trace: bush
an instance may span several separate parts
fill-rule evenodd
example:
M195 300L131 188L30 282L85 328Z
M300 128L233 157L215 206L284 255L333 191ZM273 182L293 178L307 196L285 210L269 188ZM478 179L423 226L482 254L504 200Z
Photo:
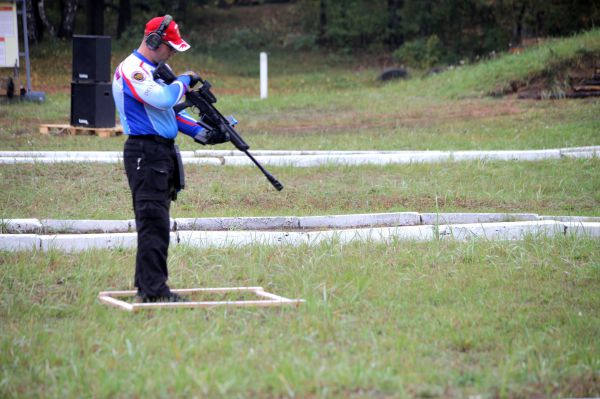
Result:
M392 55L395 60L407 66L411 66L417 68L430 68L440 63L443 59L444 52L440 40L437 35L433 35L426 38L421 38L404 43L401 47L394 51Z

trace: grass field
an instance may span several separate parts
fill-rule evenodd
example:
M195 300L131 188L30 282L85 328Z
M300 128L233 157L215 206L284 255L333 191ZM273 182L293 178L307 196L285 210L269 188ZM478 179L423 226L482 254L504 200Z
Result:
M600 396L600 246L596 240L531 236L520 242L453 241L367 243L342 245L334 240L317 246L257 246L199 251L185 246L173 247L168 260L172 287L263 286L267 291L308 301L298 308L157 311L130 314L99 304L98 291L132 288L134 250L91 251L75 254L56 252L0 252L0 397L304 397L535 398ZM428 77L387 84L375 81L381 66L334 54L304 53L270 53L270 99L258 100L257 55L244 53L235 61L227 54L188 53L175 63L176 70L198 69L213 81L223 113L235 113L245 138L256 149L411 150L534 149L600 145L600 100L522 101L512 97L492 98L485 95L515 80L522 81L584 53L600 51L600 30L549 42L538 48ZM173 207L171 217L305 215L404 211L427 212L532 212L541 214L600 216L600 159L517 162L473 162L349 167L269 168L287 187L277 194L253 167L188 166L187 187ZM133 219L124 172L120 164L0 164L0 218ZM124 138L45 136L36 133L39 123L66 123L69 119L70 56L66 42L34 49L34 89L48 91L45 104L0 104L0 150L121 150ZM198 148L185 136L177 139L185 151ZM127 52L118 45L113 64Z
M171 279L173 286L259 286L287 297L307 299L300 308L156 311L131 314L98 304L97 291L128 287L131 279L132 251L90 251L76 255L55 252L3 254L0 275L1 358L0 387L3 397L469 397L586 397L599 395L599 333L600 248L597 241L531 238L521 242L452 242L365 244L341 246L334 241L315 247L258 247L198 251L178 246L172 251L170 260Z
M583 160L566 159L551 161L525 162L473 162L350 167L326 166L315 168L269 168L286 187L281 193L275 192L255 167L186 166L188 188L182 192L172 208L171 217L310 215L407 211L422 212L530 212L548 215L598 216L600 212L600 160L592 158ZM130 195L122 165L67 164L57 165L40 164L28 165L5 165L0 168L0 202L3 206L0 214L1 218L128 219L132 217Z

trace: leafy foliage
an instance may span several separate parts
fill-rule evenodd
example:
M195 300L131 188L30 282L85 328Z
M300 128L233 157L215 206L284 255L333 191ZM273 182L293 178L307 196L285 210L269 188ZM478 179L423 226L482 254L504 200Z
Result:
M443 49L439 37L434 34L427 38L419 38L406 43L395 51L393 54L393 58L398 61L407 65L415 66L421 68L429 68L439 64L443 57Z
M28 12L29 25L34 33L34 42L43 39L44 29L52 28L60 18L59 37L68 38L72 34L109 34L128 41L134 35L138 41L144 23L151 17L168 13L175 16L184 32L194 39L195 47L200 46L205 49L216 47L229 50L267 48L314 49L316 45L352 54L361 49L374 52L392 51L397 59L411 66L427 67L441 63L456 63L461 59L478 57L524 44L522 39L546 36L564 36L592 28L600 23L600 6L592 0L554 0L550 2L539 0L280 0L215 0L171 1L161 0L131 1L103 0L104 11L98 16L98 2L69 0L70 14L64 14L63 1L47 0ZM217 27L234 14L234 7L243 7L255 24L248 20L232 21L236 28L226 32L219 31ZM273 19L273 7L287 7L290 11L287 19ZM91 22L103 20L104 32L96 32ZM39 20L38 10L44 10L48 18L44 27ZM76 18L66 18L76 12Z

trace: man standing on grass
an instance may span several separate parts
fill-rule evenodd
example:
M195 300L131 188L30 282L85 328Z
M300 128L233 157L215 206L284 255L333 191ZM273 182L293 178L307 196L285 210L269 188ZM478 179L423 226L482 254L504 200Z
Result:
M180 302L185 300L170 290L166 282L168 278L167 260L170 232L170 202L176 199L177 192L184 187L182 165L174 140L179 130L202 145L222 143L228 140L225 134L217 130L207 130L184 111L176 113L173 108L199 79L195 72L187 72L168 85L154 76L154 72L160 62L166 62L174 53L186 51L191 46L181 38L177 23L168 15L151 19L145 26L144 38L138 49L126 58L115 70L112 87L114 99L124 131L128 136L124 146L124 163L132 198L138 236L135 275L135 285L138 291L138 299L144 302L169 301Z

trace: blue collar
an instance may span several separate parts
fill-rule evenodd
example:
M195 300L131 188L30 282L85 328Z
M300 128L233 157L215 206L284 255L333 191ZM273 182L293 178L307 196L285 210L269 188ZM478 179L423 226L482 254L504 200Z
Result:
M134 55L144 62L152 66L152 67L156 67L156 65L141 54L136 50L134 50L133 53Z

